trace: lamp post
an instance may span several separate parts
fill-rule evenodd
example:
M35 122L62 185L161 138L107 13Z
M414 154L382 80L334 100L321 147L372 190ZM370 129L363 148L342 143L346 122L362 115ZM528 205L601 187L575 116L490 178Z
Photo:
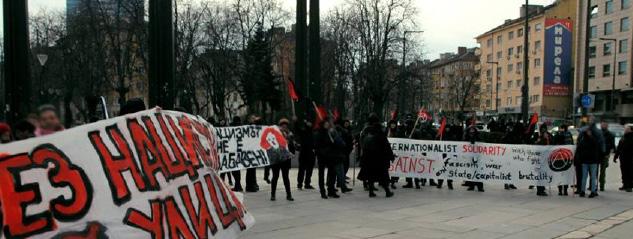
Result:
M405 91L406 87L406 83L408 79L407 68L406 64L407 46L407 34L423 33L423 31L420 31L417 30L413 31L405 31L403 35L403 49L402 70L402 77L400 82L399 83L399 89L398 112L404 112L403 110L405 109L404 104L405 104L406 96L402 93Z
M38 81L38 91L39 103L42 104L47 103L44 98L45 93L43 89L43 79L45 71L45 67L48 60L48 55L46 54L37 54L36 56L39 63L41 67L40 73Z
M610 108L612 113L615 115L615 111L614 113L615 107L614 101L615 97L615 85L617 70L617 44L618 40L614 38L600 38L601 41L605 41L612 42L613 44L611 48L613 50L611 50L613 54L613 62L612 66L613 70L612 77L612 87L611 92L610 103L611 107Z
M522 95L522 99L521 110L523 122L525 123L528 121L529 101L528 102L529 92L529 60L528 56L529 52L529 31L528 33L529 25L529 0L525 0L525 5L524 37L523 52L524 50L523 65L523 78Z
M491 75L493 75L494 80L495 78L494 84L496 95L494 103L495 107L495 111L497 112L497 116L499 114L498 109L498 105L499 89L498 85L499 77L497 70L500 68L498 68L499 62L491 61L493 62L487 62L488 64L492 64L496 67L493 68L494 70ZM492 103L493 93L493 89L491 86L491 111L492 109ZM497 74L496 77L495 76L494 78L495 74Z

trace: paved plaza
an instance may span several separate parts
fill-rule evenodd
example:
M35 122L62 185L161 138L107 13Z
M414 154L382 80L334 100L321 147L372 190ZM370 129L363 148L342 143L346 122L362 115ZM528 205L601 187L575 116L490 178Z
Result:
M397 188L395 197L386 199L382 190L377 198L369 198L358 181L353 192L344 195L339 199L320 200L318 191L300 191L296 189L296 169L291 170L291 180L295 202L286 202L280 178L277 201L273 202L269 200L270 187L264 181L259 182L262 192L245 194L246 205L256 219L256 225L241 237L246 239L323 238L374 238L385 239L408 238L458 238L462 239L523 238L529 239L550 238L633 238L633 193L619 192L620 182L619 166L611 164L608 173L607 191L601 193L597 199L582 198L575 196L563 197L557 196L557 188L551 188L550 197L537 197L534 190L523 188L513 191L504 191L502 185L487 185L484 193L467 191L456 182L456 190L439 189L428 187L419 190ZM263 178L263 171L258 171L258 179ZM315 174L313 180L317 179Z

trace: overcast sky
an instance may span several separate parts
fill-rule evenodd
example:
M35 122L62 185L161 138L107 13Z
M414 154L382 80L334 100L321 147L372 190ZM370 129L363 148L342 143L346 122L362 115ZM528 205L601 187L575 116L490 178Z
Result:
M458 46L464 46L471 47L476 46L475 36L503 23L505 19L511 19L519 17L519 8L525 2L522 0L415 0L419 13L417 21L418 29L425 31L421 37L425 45L426 58L437 58L440 53L455 51ZM29 7L30 11L36 11L39 9L48 9L63 10L65 7L65 0L30 0ZM325 13L335 5L345 3L345 0L321 0L322 7L322 12ZM285 2L287 9L295 9L296 0L280 0ZM529 4L551 4L555 0L531 0Z

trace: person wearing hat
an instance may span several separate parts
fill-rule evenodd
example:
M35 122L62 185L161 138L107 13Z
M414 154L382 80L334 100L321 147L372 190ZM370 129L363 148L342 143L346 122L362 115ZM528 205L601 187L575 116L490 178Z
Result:
M273 154L278 157L282 157L285 159L281 159L279 163L270 166L272 171L271 190L271 201L276 201L276 189L278 180L281 172L282 178L286 192L286 199L289 201L294 201L291 192L289 175L289 171L291 167L291 161L294 157L295 149L294 136L289 129L289 122L286 118L282 118L279 122L278 125L282 134L286 141L288 147L288 151L282 150L279 152L289 152L287 153Z

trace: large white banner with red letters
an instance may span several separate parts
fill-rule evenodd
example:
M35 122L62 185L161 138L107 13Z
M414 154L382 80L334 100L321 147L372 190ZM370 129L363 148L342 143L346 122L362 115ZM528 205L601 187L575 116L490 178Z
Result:
M495 144L442 141L429 141L406 139L390 138L391 147L396 157L390 168L390 175L395 176L436 179L449 179L482 182L521 184L544 186L553 186L574 184L575 178L575 173L573 165L575 146L542 146Z
M151 110L75 128L49 136L0 146L0 205L2 231L1 238L174 238L234 238L254 224L254 218L246 211L240 195L236 195L223 184L216 173L220 166L216 130L205 121L197 117L177 112Z

